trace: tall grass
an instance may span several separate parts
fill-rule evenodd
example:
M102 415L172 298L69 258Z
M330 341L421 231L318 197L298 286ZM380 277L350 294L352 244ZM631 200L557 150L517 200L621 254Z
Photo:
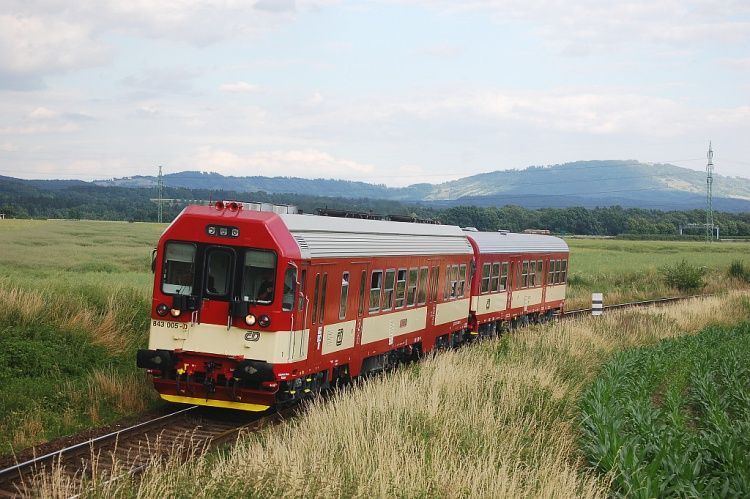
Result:
M369 380L337 394L325 402L313 401L301 416L288 424L247 436L231 449L203 454L188 463L178 460L155 463L139 481L126 479L112 483L100 483L89 495L157 497L168 496L336 497L359 496L451 497L456 496L499 497L535 496L558 497L606 497L609 493L610 478L586 469L577 448L579 437L577 426L580 394L612 352L694 332L714 323L731 323L750 314L737 293L651 309L616 311L597 319L586 318L525 329L497 340L478 343L461 350L443 354L382 377ZM63 489L51 482L41 493L57 490L69 494L87 489Z

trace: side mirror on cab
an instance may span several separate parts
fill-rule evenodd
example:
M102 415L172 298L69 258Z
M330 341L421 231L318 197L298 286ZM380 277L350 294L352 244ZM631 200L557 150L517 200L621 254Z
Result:
M151 253L151 269L152 273L155 273L156 264L156 260L157 250L158 249L154 248Z

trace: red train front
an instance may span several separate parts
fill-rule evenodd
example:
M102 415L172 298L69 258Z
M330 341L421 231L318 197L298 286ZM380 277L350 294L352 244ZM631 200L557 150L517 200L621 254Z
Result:
M213 206L187 206L160 238L156 258L149 349L138 351L138 366L149 370L160 396L169 401L258 411L312 394L329 385L358 375L378 371L432 349L462 341L468 334L469 284L473 249L458 227L297 215L250 210L250 206L236 203L218 203Z

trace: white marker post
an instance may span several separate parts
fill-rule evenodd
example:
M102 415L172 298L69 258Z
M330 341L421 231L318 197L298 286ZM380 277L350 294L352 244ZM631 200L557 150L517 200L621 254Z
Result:
M602 315L603 311L603 293L592 293L592 316L598 316Z

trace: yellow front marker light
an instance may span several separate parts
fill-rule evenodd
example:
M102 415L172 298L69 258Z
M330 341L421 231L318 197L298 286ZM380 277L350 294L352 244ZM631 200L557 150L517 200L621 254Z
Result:
M245 321L247 325L252 326L256 324L256 318L253 314L249 314L245 316Z
M170 311L170 314L174 317L179 317L181 314L181 310L172 308Z

